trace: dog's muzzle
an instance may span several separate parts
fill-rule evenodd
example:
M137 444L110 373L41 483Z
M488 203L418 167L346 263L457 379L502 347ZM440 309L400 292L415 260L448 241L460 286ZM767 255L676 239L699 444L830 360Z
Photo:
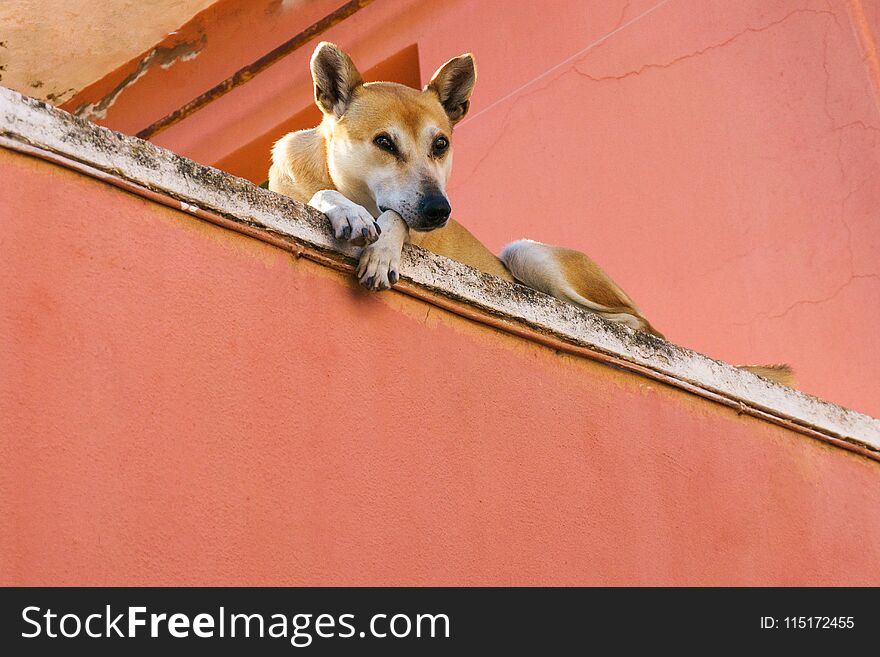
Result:
M377 206L380 212L395 211L406 223L410 229L420 232L429 232L443 227L447 224L451 209L449 203L443 195L432 195L421 199L416 212L404 212L402 208L398 210L382 205Z

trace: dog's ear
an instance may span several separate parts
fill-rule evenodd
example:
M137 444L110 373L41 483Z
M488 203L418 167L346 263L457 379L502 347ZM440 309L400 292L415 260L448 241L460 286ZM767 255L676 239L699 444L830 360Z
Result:
M317 47L311 59L310 67L314 83L315 102L324 113L340 117L344 114L352 96L354 90L363 83L363 79L349 56L335 45L328 42L321 42Z
M454 124L461 120L467 112L469 107L469 100L476 81L476 72L474 59L470 52L450 60L438 69L425 89L435 91L450 120Z

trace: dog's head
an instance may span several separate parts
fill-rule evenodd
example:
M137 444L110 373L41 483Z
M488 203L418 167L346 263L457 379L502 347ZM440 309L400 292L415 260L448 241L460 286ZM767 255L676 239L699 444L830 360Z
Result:
M325 115L321 127L327 142L327 159L331 178L339 191L353 201L374 212L394 210L415 230L428 231L445 225L452 209L444 191L452 167L452 127L466 115L476 76L473 57L468 53L452 59L441 67L422 91L398 84L385 82L365 83L349 56L333 44L322 42L310 60L316 103Z

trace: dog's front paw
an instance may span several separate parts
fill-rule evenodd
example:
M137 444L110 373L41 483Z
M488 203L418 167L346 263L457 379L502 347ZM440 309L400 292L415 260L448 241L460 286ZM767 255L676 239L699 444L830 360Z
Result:
M381 230L369 212L361 206L353 204L349 206L336 206L325 211L330 221L337 239L349 241L355 245L360 246L374 243L379 237Z
M323 212L329 219L336 238L342 240L351 241L354 245L363 246L375 242L381 233L381 229L370 213L363 207L351 201L335 190L321 190L313 195L309 205Z
M359 264L355 274L362 286L373 291L379 291L388 289L397 282L399 275L399 270L401 251L398 245L386 243L379 241L364 248L360 256Z

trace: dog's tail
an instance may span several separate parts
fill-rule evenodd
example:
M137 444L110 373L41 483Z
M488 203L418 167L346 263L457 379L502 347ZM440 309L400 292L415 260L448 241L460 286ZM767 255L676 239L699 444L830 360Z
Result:
M776 364L774 365L748 365L738 366L739 368L750 372L768 380L793 388L795 387L795 381L793 369L788 364Z
M499 257L516 280L532 288L562 300L588 309L611 321L619 322L662 338L665 337L651 325L628 295L594 262L581 252L524 239L511 243L504 247ZM794 375L790 366L783 364L771 365L745 365L740 368L764 378L790 387L794 387Z
M629 296L593 261L583 253L562 247L552 246L530 240L523 239L511 243L504 247L499 257L515 279L527 286L572 304L582 306L612 321L625 324L635 329L645 331L659 337L663 337L647 320Z

